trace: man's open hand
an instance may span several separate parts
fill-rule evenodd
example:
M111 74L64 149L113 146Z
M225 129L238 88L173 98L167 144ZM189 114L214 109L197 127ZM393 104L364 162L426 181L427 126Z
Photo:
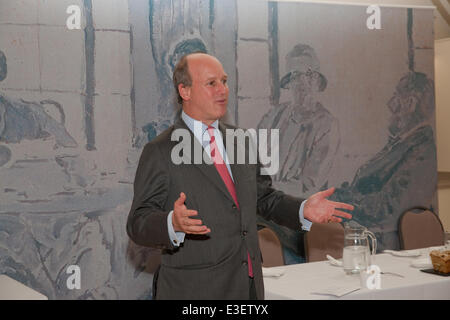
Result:
M175 231L182 232L189 234L206 234L212 232L207 226L203 225L201 219L196 219L190 218L199 214L196 210L189 210L184 203L186 199L186 196L182 191L179 198L174 202L174 208L173 212L172 219L173 226Z
M304 207L304 217L310 221L314 223L342 222L342 218L351 219L352 215L343 211L337 209L353 210L354 206L344 203L331 201L326 199L334 193L335 189L334 187L329 189L315 194L309 197Z

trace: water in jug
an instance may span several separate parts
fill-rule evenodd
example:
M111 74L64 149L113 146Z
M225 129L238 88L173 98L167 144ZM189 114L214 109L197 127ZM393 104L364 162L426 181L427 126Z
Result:
M365 227L360 225L352 221L344 223L344 229L345 233L343 255L343 267L346 274L359 274L362 270L366 270L371 264L371 253L373 256L376 252L376 247L377 243L375 235ZM371 241L372 250L370 250L369 243L369 237Z

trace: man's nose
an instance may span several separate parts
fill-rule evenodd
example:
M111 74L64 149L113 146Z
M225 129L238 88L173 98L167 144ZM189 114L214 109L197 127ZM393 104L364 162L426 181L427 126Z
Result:
M228 91L228 87L226 83L223 83L221 81L217 87L217 89L218 93L223 94L227 93Z

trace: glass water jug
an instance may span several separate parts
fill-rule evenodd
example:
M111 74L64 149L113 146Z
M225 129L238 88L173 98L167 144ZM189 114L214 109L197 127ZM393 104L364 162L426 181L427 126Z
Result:
M371 256L376 253L377 240L374 234L366 228L352 221L344 223L344 229L345 233L343 255L343 267L346 274L358 274L372 264ZM369 237L371 241L372 251L369 247Z

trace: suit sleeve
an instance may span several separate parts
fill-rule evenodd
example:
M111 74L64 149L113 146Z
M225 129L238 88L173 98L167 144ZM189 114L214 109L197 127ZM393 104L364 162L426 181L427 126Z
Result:
M272 187L272 178L268 175L261 175L260 171L261 167L259 164L257 167L257 213L267 220L271 220L280 225L282 225L297 231L302 227L299 217L299 212L301 204L305 199L295 197L288 195L281 191L277 190Z
M149 143L144 148L141 155L137 169L134 184L134 195L132 204L127 221L127 234L136 244L144 246L173 249L174 247L171 242L168 233L167 219L169 211L164 210L167 200L170 180L167 165L160 150L156 144Z

